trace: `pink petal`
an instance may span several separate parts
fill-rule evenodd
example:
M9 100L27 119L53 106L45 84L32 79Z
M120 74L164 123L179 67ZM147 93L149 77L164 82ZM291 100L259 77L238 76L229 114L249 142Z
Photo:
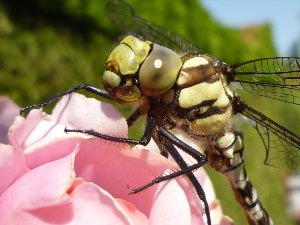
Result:
M202 188L203 188L209 205L211 220L214 224L227 225L231 225L233 224L233 220L227 216L224 216L223 213L220 202L219 201L216 197L214 190L213 185L211 181L204 170L200 169L195 172L194 173L197 178L202 186ZM196 218L193 220L193 224L197 224L197 220ZM195 216L195 213L191 214Z
M0 192L0 196L6 189L10 185L18 178L22 175L28 171L24 157L23 153L14 149L10 146L8 145L4 145L0 143Z
M215 194L213 186L211 182L204 169L201 168L193 172L196 177L200 183L204 191L209 207L210 212L211 220L214 224L221 224L228 225L232 223L232 220L228 217L224 217L221 206ZM185 176L184 179L178 179L178 183L182 186L185 193L188 201L191 208L192 224L196 225L199 224L199 218L203 218L206 222L206 216L204 210L203 202L199 198L195 191L195 189L192 185Z
M148 183L156 177L162 175L165 170L169 168L175 168L176 166L168 160L160 155L151 152L133 148L132 150L126 145L118 144L98 139L81 142L80 151L77 155L75 163L75 170L77 175L83 177L85 180L93 182L108 191L114 196L121 198L133 203L137 208L147 216L149 216L151 212L156 193L158 192L158 185L155 185L139 193L130 195L127 193L129 192L128 187L135 188L140 187ZM178 190L175 191L184 193L188 195L188 200L185 196L185 202L181 203L182 205L187 204L192 208L181 212L190 215L190 211L192 211L194 220L198 223L202 218L201 206L198 202L198 197L195 193L190 185L188 181L181 182L185 179L179 179L180 183L184 183L180 187L176 181L174 184ZM174 205L174 194L168 201L168 205Z
M71 216L72 212L70 205L69 198L66 192L73 182L74 178L73 163L74 157L74 153L63 158L43 165L32 170L15 181L2 195L0 201L0 224L6 225L10 224L14 225L21 224L50 224L55 221L67 220Z
M99 101L93 98L88 98L83 95L77 93L73 93L73 94L63 97L59 103L56 106L51 116L51 119L63 124L69 128L84 129L92 129L110 135L127 137L128 129L126 120L122 117L120 113L110 104Z
M11 128L9 136L11 144L16 147L20 146L23 150L29 167L34 168L45 163L61 158L72 152L76 145L76 141L69 141L69 135L64 132L65 125L57 123L57 121L53 121L50 117L39 110L32 110L29 114L25 120L19 116Z
M93 182L104 189L108 191L114 196L121 198L133 203L138 209L146 215L149 215L154 195L158 185L156 185L150 188L137 194L129 195L128 185L132 188L139 187L148 183L157 176L161 174L169 167L175 166L160 155L140 150L134 148L132 149L127 145L110 142L95 138L80 143L80 151L77 155L75 163L75 170L77 175L84 178L87 181Z
M123 208L126 212L126 214L131 218L129 219L134 222L132 223L137 225L140 224L149 224L149 221L147 217L142 213L131 203L123 199L116 199L118 202Z
M178 183L182 186L191 209L191 224L199 224L199 221L203 222L205 214L204 209L203 203L199 198L194 187L185 175L182 180L182 178L178 179ZM204 192L209 205L211 201L211 199L215 199L215 194L214 196L213 188L211 191L212 186L209 186L210 183L208 183L209 179L203 168L199 168L199 169L193 172L195 176L198 180L200 183L204 191ZM215 222L215 218L211 220L213 220L215 224L219 224Z
M67 192L69 195L73 195L72 194L74 190L75 189L79 186L87 182L82 178L80 177L76 177L74 181L70 187L69 188Z
M83 129L93 129L108 134L126 137L127 135L127 129L126 120L109 104L100 102L92 98L87 98L79 94L71 94L73 95L63 97L54 110L51 116L46 115L37 110L32 110L29 114L26 120L19 118L11 129L10 136L11 143L15 146L21 146L24 150L29 167L34 168L45 163L61 158L68 154L73 150L78 138L91 138L91 136L84 135L77 133L70 133L68 134L64 132L64 127Z
M120 202L115 200L111 195L102 189L91 183L87 183L80 186L74 190L73 195L73 202L75 214L75 218L76 224L80 225L109 224L116 224L120 225L124 224L147 224L148 221L146 217L139 213L138 212L139 216L132 217L132 214L128 216L128 207L124 208L124 204L120 204ZM139 218L139 221L131 220Z
M9 142L13 147L17 149L21 147L22 148L24 148L24 143L32 130L36 127L43 117L43 112L40 110L32 110L27 117L26 120L22 117L21 116L17 116L14 122L10 128L8 134Z
M177 225L191 225L191 214L190 207L185 194L183 190L179 188L177 183L174 179L167 182L160 184L156 194L153 206L149 217L150 223L154 225L158 224L163 225L170 225L168 224ZM202 224L201 221L198 221L198 224Z
M17 115L19 115L19 112L20 108L12 101L7 97L1 96L0 97L0 143L2 143L7 144L8 142L7 136L8 130Z

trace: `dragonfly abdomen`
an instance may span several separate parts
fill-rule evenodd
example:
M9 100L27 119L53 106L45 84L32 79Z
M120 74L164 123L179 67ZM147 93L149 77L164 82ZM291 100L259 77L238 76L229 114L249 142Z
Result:
M236 132L228 132L225 136L220 138L217 142L217 149L221 152L227 152L227 155L225 156L221 154L214 154L212 151L208 156L210 165L218 171L224 174L229 180L233 188L237 201L243 206L246 213L249 224L272 225L273 223L267 212L262 205L260 201L256 190L249 179L244 166L244 148L242 135ZM229 157L227 156L232 155Z

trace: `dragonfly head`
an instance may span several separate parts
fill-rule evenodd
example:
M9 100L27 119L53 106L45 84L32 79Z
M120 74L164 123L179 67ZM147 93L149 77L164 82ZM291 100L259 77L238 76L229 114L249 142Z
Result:
M134 36L130 35L125 37L115 49L111 53L108 58L106 65L106 69L103 76L103 81L105 89L113 96L120 101L131 102L136 101L142 96L158 96L167 91L172 87L176 80L182 64L180 57L173 51L169 49L151 42L142 40Z

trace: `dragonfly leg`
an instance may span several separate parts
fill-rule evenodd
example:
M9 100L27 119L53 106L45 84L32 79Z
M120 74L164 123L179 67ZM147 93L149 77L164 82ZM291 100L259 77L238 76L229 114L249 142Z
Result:
M77 86L69 89L61 93L55 95L50 98L44 102L38 104L34 104L29 106L27 106L21 109L20 112L21 115L30 110L47 106L63 97L64 96L77 91L80 90L84 90L86 91L94 94L107 99L112 99L106 91L95 87L91 85L85 84L81 84Z
M250 225L273 225L273 222L264 208L258 197L256 190L249 179L246 171L244 165L244 152L243 139L241 134L237 133L227 133L217 141L217 145L219 156L214 155L215 159L210 161L211 166L217 170L225 175L231 184L233 190L235 194L236 198L239 203L243 208L246 214L248 221ZM216 160L217 157L222 160Z
M205 156L200 153L197 153L197 155L191 154L196 159L197 163L191 165L187 165L186 163L175 147L172 139L172 144L170 140L161 138L164 136L156 133L153 137L155 141L159 147L160 151L166 152L170 153L170 154L179 166L180 170L171 173L167 175L163 175L156 178L147 184L138 188L132 189L131 188L131 193L137 193L146 189L154 185L155 184L175 178L192 172L197 169L198 169L204 165L207 161L205 157ZM187 147L187 148L183 150L189 154L190 149L192 152L197 151L188 146ZM203 200L205 196L203 191L201 191L201 195L200 199ZM181 144L185 145L185 143L181 141L174 136L171 138L174 138L182 142ZM168 131L164 130L163 132L169 133Z
M163 127L159 127L157 133L154 133L153 137L155 141L159 147L162 152L168 152L173 158L179 166L181 170L180 170L169 175L163 176L164 177L170 176L172 179L176 174L176 177L185 174L193 185L195 189L200 200L204 203L205 213L207 221L206 221L208 225L212 224L210 215L209 206L206 197L205 193L201 185L193 173L193 170L197 169L203 166L207 161L206 157L201 153L195 149L185 143L171 133ZM175 147L176 146L191 156L198 162L189 166L185 161L178 151Z
M65 131L67 133L82 133L90 135L106 140L115 142L124 143L135 145L146 145L150 142L151 138L151 135L155 125L155 119L152 117L148 117L144 133L142 137L138 140L129 138L118 137L105 134L97 132L97 131L91 129L87 130L77 129L73 129L65 128L64 132Z

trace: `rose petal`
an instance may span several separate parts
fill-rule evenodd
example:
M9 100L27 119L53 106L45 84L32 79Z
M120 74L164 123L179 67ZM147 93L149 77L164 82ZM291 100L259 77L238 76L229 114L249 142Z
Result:
M136 206L129 202L123 199L116 199L121 206L123 207L126 212L127 215L129 216L131 221L133 221L134 224L149 224L149 221L147 217L136 208Z
M138 149L131 149L126 145L117 144L98 139L80 143L81 150L77 155L75 165L75 170L77 175L83 177L86 181L91 181L108 191L113 195L131 202L142 212L149 217L155 194L157 191L158 186L156 185L141 192L133 195L128 195L128 185L132 188L140 187L148 183L158 176L162 175L165 170L169 168L173 168L178 167L166 159L158 154ZM198 197L190 186L189 182L185 181L180 187L176 181L177 189L183 189L186 194L190 195L188 200L192 202L193 217L199 224L199 218L202 219L202 215L201 206L198 202ZM173 198L169 198L169 204L173 204ZM179 179L180 181L185 179Z
M170 224L174 225L178 224L179 225L187 225L191 224L191 214L190 207L187 200L186 196L183 190L179 188L177 183L175 179L160 184L158 189L156 193L154 204L153 204L149 218L151 224L156 225L154 224L166 225ZM202 224L201 221L198 221L198 224Z
M72 141L72 137L81 138L92 138L89 136L77 133L64 133L64 127L82 129L93 129L103 133L113 135L125 137L127 136L127 129L126 120L109 104L98 101L92 98L87 98L82 95L74 93L74 94L62 98L55 108L51 116L47 116L36 110L32 110L29 114L26 120L18 120L13 127L10 135L12 142L17 142L14 146L20 145L24 150L29 167L34 168L42 164L62 157L70 153L77 143L77 138ZM34 130L31 124L35 125Z
M122 117L120 113L110 104L99 101L93 98L88 98L83 95L77 93L73 93L73 94L63 97L54 109L50 119L55 120L62 124L63 124L69 128L84 129L92 129L97 131L102 132L108 135L117 136L127 137L128 129L126 120Z
M8 135L9 143L16 148L24 147L24 143L31 132L37 125L41 120L43 116L43 112L40 110L32 110L27 117L26 120L23 117L19 116L16 117L14 122L12 126L10 127Z
M80 152L77 154L75 164L75 170L77 175L84 178L87 181L93 182L108 191L113 195L131 202L136 205L137 208L146 215L149 215L154 195L157 188L156 185L148 189L137 194L129 195L128 184L131 188L140 187L148 183L157 176L163 173L167 168L174 167L169 161L160 155L140 150L134 148L132 149L127 145L110 142L95 138L88 141L82 142L80 144Z
M0 201L0 216L1 220L0 224L44 224L39 220L44 220L45 224L47 220L55 221L55 217L51 216L51 213L58 213L61 217L57 217L57 221L60 221L70 217L70 208L65 208L68 204L69 196L66 194L68 189L71 185L74 179L74 172L73 168L74 152L64 158L43 165L32 170L15 181L2 195ZM64 207L64 213L59 212L56 207L63 209ZM47 213L41 208L48 208Z
M12 184L15 180L28 171L23 153L19 151L15 150L15 149L8 145L4 145L0 143L0 192L0 196L5 191L8 186Z
M73 195L73 201L74 209L76 217L76 224L88 225L101 224L116 224L120 225L125 224L147 224L148 219L144 216L134 217L130 217L128 214L127 208L123 208L124 204L119 205L119 201L117 201L108 193L94 184L90 183L85 184L80 186L74 190ZM139 221L132 220L132 218L136 219L138 217Z
M43 113L39 110L32 110L29 114L25 121L21 116L15 122L11 128L10 131L9 137L13 146L16 147L20 146L24 151L27 161L29 168L34 168L40 165L63 157L71 152L75 148L76 143L72 142L64 141L69 139L69 135L64 132L65 125L61 124L56 121L51 120L50 116ZM59 143L60 140L64 143Z
M187 198L187 200L191 209L191 214L192 218L191 220L191 224L199 224L200 217L203 220L206 216L204 210L203 202L200 199L196 192L195 188L191 183L188 178L184 176L183 179L178 179L178 183L182 186ZM193 173L199 182L204 192L210 208L210 202L212 201L211 199L215 200L215 196L213 191L211 192L209 188L212 188L207 181L209 181L208 177L203 168L199 168L199 169L193 172ZM214 223L216 218L212 219Z

